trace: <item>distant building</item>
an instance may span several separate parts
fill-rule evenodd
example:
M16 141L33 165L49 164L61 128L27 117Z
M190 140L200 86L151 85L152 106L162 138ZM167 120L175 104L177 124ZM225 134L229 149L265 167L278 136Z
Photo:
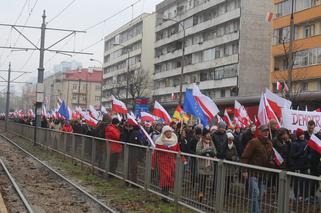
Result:
M45 103L48 109L53 109L57 107L57 102L58 98L64 100L67 105L73 109L78 106L86 108L90 105L96 106L100 104L101 100L101 90L102 70L94 69L95 70L84 68L83 69L75 70L64 72L60 72L48 77L44 80L45 90Z
M136 75L142 71L146 74L143 77L149 80L150 78L150 82L145 91L144 95L151 97L152 91L151 83L152 79L154 58L154 47L153 49L155 38L155 14L143 14L118 29L105 37L104 50L104 61L103 68L104 72L103 79L103 104L108 107L110 107L111 101L111 95L119 96L120 99L125 100L126 96L127 80ZM127 99L131 98L129 94Z
M294 60L292 78L293 78L292 85L293 96L303 104L307 101L311 101L307 105L313 105L318 104L321 97L321 0L294 0L294 35L293 50ZM274 1L274 5L276 16L272 22L274 35L273 37L272 52L271 85L272 89L276 90L276 82L287 82L288 78L288 72L289 68L288 63L288 56L290 36L290 20L292 9L292 0Z
M272 9L272 1L260 0L165 0L156 6L156 31L155 56L154 95L155 99L167 106L176 105L177 101L172 100L172 92L177 97L179 93L181 68L182 64L182 46L184 35L183 25L185 30L185 54L183 88L183 92L194 83L199 84L200 89L214 100L218 105L233 104L235 99L241 100L242 104L251 103L258 103L260 94L269 84L269 77L272 31L271 24L265 21L266 13Z
M82 68L82 64L81 63L74 60L70 60L72 61L62 61L59 65L55 65L53 69L53 70L55 73L60 72L65 72L69 70L77 70L81 68Z

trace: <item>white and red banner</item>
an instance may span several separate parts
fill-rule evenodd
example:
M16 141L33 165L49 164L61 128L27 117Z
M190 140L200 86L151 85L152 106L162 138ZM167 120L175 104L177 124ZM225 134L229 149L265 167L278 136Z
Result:
M315 121L316 125L315 130L318 131L321 129L321 113L319 112L315 112L303 111L293 110L285 108L282 109L283 121L283 127L293 131L297 129L297 128L301 128L303 130L307 130L307 125L309 120L311 120Z
M321 154L321 140L313 134L308 142L308 144L307 145L312 149L316 151Z

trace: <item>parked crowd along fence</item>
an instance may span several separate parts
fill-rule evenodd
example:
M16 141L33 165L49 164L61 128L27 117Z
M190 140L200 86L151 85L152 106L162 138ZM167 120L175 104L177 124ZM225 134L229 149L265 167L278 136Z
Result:
M320 186L321 178L302 174L244 164L222 160L182 153L171 152L123 142L113 141L106 144L106 140L85 135L65 133L49 129L38 128L37 133L37 143L47 150L55 151L71 159L91 167L93 171L99 171L107 176L113 176L123 180L128 183L160 196L177 204L177 206L182 205L199 212L251 212L255 210L261 212L313 212L317 213L321 212L321 193ZM32 141L34 137L34 127L15 123L9 122L9 131ZM200 173L199 169L200 165L206 166L207 171ZM117 145L119 149L112 149L111 145ZM0 122L0 126L4 127L4 122Z

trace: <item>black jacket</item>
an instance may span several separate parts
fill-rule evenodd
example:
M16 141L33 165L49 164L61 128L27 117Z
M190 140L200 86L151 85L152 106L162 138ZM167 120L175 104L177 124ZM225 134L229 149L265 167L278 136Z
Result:
M217 131L212 135L212 138L217 151L217 158L222 159L224 159L226 152L227 148L228 150L227 140L227 136L225 132L224 133Z
M299 171L305 170L309 168L309 162L307 148L307 142L306 140L302 141L298 140L291 145L290 153L291 163L293 167L291 168L294 170L301 170Z
M254 133L253 135L250 129L249 129L245 132L244 132L240 138L241 138L242 152L243 154L244 148L245 150L247 143L248 145L248 142L254 138Z

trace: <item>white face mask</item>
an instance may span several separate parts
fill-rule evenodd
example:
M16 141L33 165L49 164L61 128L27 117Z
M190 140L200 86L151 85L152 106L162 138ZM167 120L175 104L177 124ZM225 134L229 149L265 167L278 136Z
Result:
M231 149L232 149L234 144L233 143L229 143L231 144L228 144L228 148Z

